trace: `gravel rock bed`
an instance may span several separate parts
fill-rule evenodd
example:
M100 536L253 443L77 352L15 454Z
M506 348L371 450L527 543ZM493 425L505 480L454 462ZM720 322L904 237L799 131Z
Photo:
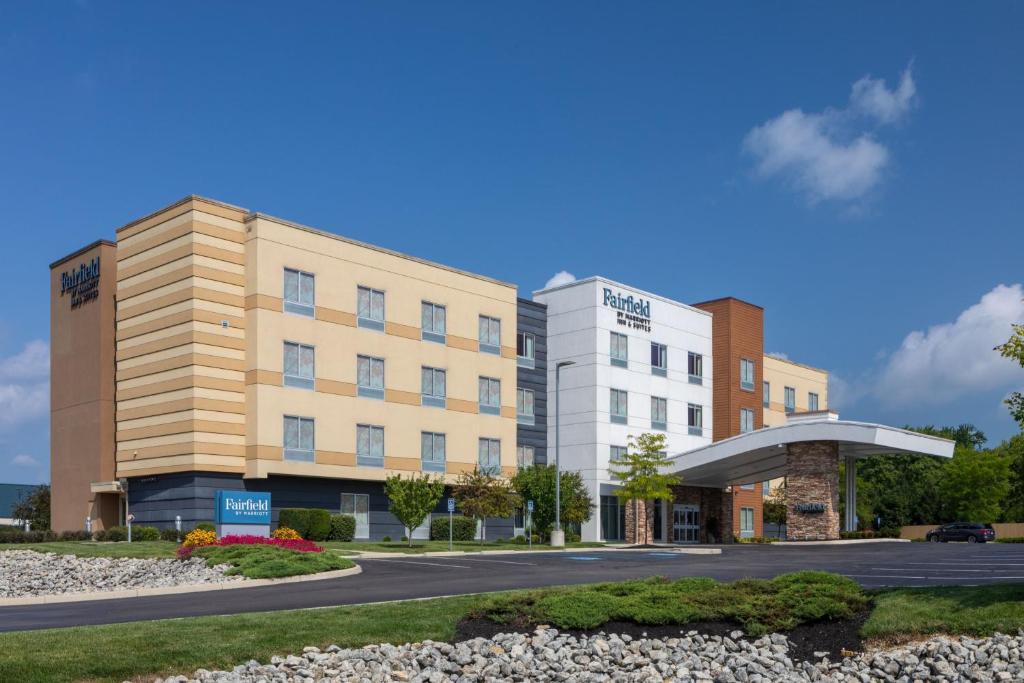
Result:
M224 576L228 566L207 567L205 560L198 558L181 561L174 559L152 559L85 557L22 550L0 551L0 598L9 598L102 591L164 587L243 580L241 576Z
M667 639L634 639L626 635L570 636L551 629L538 629L534 634L500 634L491 639L478 638L453 645L428 641L410 645L378 645L355 649L305 647L301 655L273 657L268 665L251 660L229 672L198 670L191 677L170 677L160 683L231 682L359 681L364 682L406 681L420 683L503 681L641 682L666 681L711 681L751 683L782 681L866 682L873 681L1024 681L1024 630L1016 636L1000 635L982 639L941 637L889 650L860 654L835 663L828 660L797 662L790 658L787 636L775 634L754 640L745 640L740 630L725 636L703 636L694 630Z

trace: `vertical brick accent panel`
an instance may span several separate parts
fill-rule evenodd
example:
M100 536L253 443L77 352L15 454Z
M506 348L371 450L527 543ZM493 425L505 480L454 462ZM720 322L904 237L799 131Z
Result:
M752 490L744 489L740 486L733 486L733 524L736 535L740 534L741 514L740 510L745 507L753 509L753 535L758 537L763 536L763 506L762 485L758 482Z
M653 525L654 520L653 501L646 502L631 500L625 504L625 539L627 543L653 543L657 542ZM644 534L644 528L645 524L647 528L646 540ZM639 530L639 538L636 537Z
M721 489L681 485L672 487L674 495L672 504L697 505L700 509L701 526L699 539L700 543L710 543L709 532L709 523L712 518L716 521L718 529L715 543L732 543L734 539L732 528L732 496ZM672 540L673 509L670 504L668 512L668 528L669 540Z
M835 540L839 538L840 523L838 511L839 468L838 443L831 441L789 443L787 457L787 540ZM796 512L796 506L802 503L825 503L826 511L819 513Z

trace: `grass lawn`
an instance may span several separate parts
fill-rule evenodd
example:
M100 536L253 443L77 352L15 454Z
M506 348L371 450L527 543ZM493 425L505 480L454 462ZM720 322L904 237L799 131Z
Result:
M935 633L967 634L981 636L990 635L996 631L1013 634L1024 627L1024 583L978 586L959 586L924 588L890 589L878 592L875 596L875 608L862 630L864 638L898 641Z
M354 563L331 552L299 552L269 545L232 545L228 546L210 546L198 548L192 553L193 557L205 557L209 566L221 564L230 564L234 567L227 571L229 575L240 574L250 579L278 578L351 568Z
M24 549L85 557L101 556L106 557L158 558L174 558L178 545L169 541L120 542L100 543L89 541L58 541L52 542L29 544L6 544L0 545L0 551Z
M391 542L365 541L353 541L349 542L329 541L324 544L327 548L341 552L345 554L357 552L385 552L417 554L427 552L445 552L449 550L448 541L436 541L414 540L411 549L408 542L395 541ZM503 543L485 542L482 546L478 541L466 542L455 541L452 545L452 551L473 552L492 550L526 551L531 550L529 545L520 545L507 542ZM604 543L594 542L566 543L566 548L584 548L605 547ZM532 550L552 550L551 545L541 544L534 544Z

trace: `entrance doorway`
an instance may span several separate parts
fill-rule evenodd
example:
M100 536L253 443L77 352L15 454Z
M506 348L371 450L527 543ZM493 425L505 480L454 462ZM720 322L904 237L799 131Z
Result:
M674 504L673 509L673 543L700 543L700 507L695 505Z

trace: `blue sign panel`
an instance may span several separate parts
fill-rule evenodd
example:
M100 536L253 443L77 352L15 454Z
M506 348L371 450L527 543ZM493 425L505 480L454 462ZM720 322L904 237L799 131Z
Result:
M269 525L271 521L271 493L219 490L216 494L216 516L215 523L220 524L236 524Z
M455 510L455 499L453 498L448 498L447 501L447 508L449 513L453 513Z
M527 503L527 511L532 513L534 510L534 503L532 500L528 500Z

